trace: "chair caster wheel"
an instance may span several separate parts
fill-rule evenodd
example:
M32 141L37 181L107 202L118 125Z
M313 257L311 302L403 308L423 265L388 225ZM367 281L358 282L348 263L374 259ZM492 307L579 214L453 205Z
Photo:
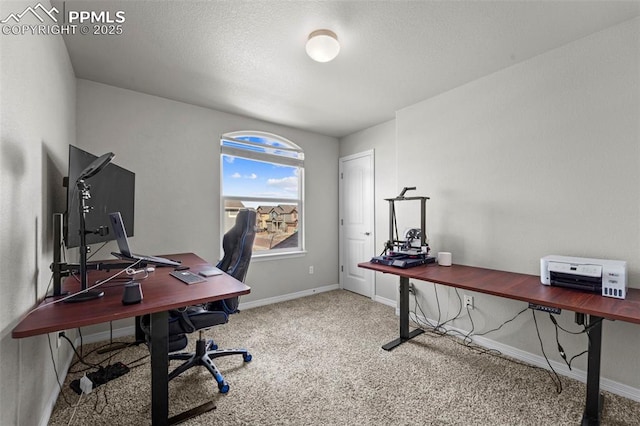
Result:
M219 392L224 394L228 392L230 388L228 384L227 383L223 383L218 385L219 389Z
M252 356L251 354L247 354L243 356L244 363L245 362L250 362L252 360Z

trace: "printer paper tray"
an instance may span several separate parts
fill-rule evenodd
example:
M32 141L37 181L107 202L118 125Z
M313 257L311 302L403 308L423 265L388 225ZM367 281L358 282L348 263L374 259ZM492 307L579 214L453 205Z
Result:
M551 272L550 281L552 285L557 286L590 291L595 292L601 292L601 278L599 277L578 276L570 274Z

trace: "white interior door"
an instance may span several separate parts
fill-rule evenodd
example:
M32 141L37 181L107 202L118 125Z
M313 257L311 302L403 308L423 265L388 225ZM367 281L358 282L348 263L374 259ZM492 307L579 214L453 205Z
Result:
M342 288L351 291L373 298L375 294L374 271L357 267L358 263L370 260L375 251L374 224L374 153L373 150L341 158L339 167L340 177L340 185L339 189L340 201L340 283Z

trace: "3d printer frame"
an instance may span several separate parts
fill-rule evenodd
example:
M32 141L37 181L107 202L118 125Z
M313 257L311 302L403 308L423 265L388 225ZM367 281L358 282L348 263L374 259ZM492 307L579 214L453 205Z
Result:
M420 201L421 210L420 221L420 247L427 247L428 252L428 246L426 238L426 201L431 198L424 196L418 196L406 197L405 194L408 191L415 190L417 187L404 187L401 193L397 197L384 199L389 202L389 239L385 245L385 255L390 251L394 251L398 252L403 250L396 250L395 247L402 247L407 245L407 240L400 240L398 235L395 211L395 202L402 201Z

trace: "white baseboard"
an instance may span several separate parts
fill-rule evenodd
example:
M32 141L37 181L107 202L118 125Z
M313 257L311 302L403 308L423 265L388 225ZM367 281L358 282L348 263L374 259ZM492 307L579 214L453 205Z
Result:
M548 365L546 359L542 356L530 353L495 341L482 336L472 336L471 339L473 343L486 348L496 350L505 355L544 369L548 371ZM640 402L640 389L635 388L612 380L600 377L600 386L601 389L612 393L635 401ZM587 373L583 370L575 369L569 370L567 365L553 360L549 360L549 362L558 374L586 383ZM436 320L420 317L416 317L414 313L410 313L410 320L423 324L428 323L437 324ZM443 328L465 335L469 331L445 325ZM399 315L399 309L396 309L396 314Z
M47 426L49 422L54 407L57 401L60 394L60 388L57 384L51 393L50 393L48 401L46 403L44 412L39 423L39 426ZM72 363L74 354L73 351L69 351L68 357L61 362L57 369L58 371L58 379L59 383L64 384L67 375Z
M396 308L397 307L397 303L396 300L384 298L380 296L375 295L373 299L375 301L391 307Z
M330 285L302 291L293 293L286 294L281 296L277 296L265 299L243 303L242 300L239 306L239 310L245 309L249 309L295 299L329 291L336 290L340 288L339 284L333 284L335 285Z

